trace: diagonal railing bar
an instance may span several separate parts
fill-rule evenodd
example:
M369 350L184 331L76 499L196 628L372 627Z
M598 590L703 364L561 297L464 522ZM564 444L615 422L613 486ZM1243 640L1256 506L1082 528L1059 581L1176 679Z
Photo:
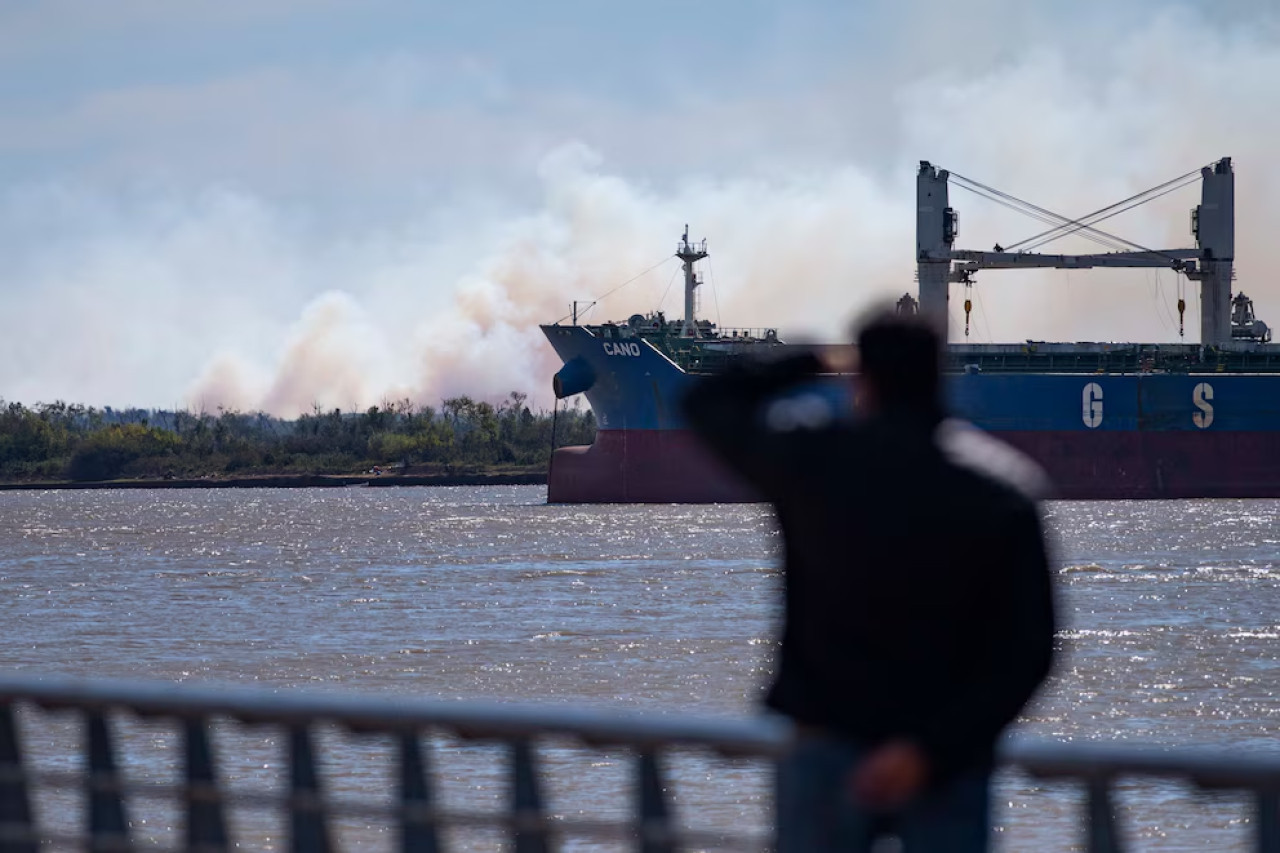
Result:
M185 756L186 842L189 849L203 853L220 853L228 848L228 840L222 806L222 794L218 785L207 725L203 719L189 718L183 722Z
M295 853L329 853L333 849L330 842L322 793L310 729L307 725L295 724L289 730L290 797L289 801L290 849Z
M522 738L512 742L510 746L512 779L512 837L515 853L549 853L550 847L548 842L546 822L533 747L528 739Z
M35 853L37 845L31 804L16 718L11 703L0 704L0 853Z
M427 760L416 731L400 735L400 782L401 802L404 810L400 824L402 853L439 853L440 848L435 817L431 810L432 804Z
M664 789L660 764L657 756L653 750L643 750L636 756L637 774L638 833L640 853L675 853L676 847L671 815Z
M88 802L87 810L90 850L94 853L107 853L111 851L127 851L132 849L123 798L123 785L116 764L109 725L103 713L95 710L89 712L84 718L88 769L86 777Z

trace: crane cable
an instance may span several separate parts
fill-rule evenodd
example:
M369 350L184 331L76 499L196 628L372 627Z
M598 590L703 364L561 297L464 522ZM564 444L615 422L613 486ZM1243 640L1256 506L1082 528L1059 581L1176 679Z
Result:
M1080 217L1073 225L1077 226L1074 230L1091 225L1153 200L1193 182L1201 171L1197 169ZM1062 230L1072 226L1065 224L1008 245L1005 251L1012 251L1032 242L1047 238L1044 243L1075 232ZM1027 251L1034 247L1028 246ZM1064 233L1057 234L1058 230Z
M1026 201L953 172L949 172L950 176L959 180L959 185L976 192L975 187L999 197L1019 206L1024 214L1039 219L1044 215L1060 222L1059 228L1077 226L1076 230L1091 232L1084 235L1099 242L1098 237L1119 243L1141 252L1167 258L1175 264L1180 265L1181 260L1165 253L1093 228L1085 224ZM1188 177L1192 172L1173 181ZM965 183L973 186L965 187Z
M679 272L678 268L672 273L667 286L662 295L654 311L660 312L667 296Z
M1060 221L1044 215L1038 214L980 190L970 187L963 183L956 183L957 187L996 203L1029 217L1050 225L1061 226ZM1114 251L1122 251L1125 247L1119 242L1105 239L1098 233L1086 233L1081 235Z
M978 318L982 320L986 337L988 343L993 343L995 339L991 332L984 303L981 296L981 291L975 288L974 293L976 297L978 310L977 314Z
M1056 227L1062 227L1069 219L1006 194L951 173L951 178L959 177L960 181L955 185L1007 207L1026 216ZM1096 229L1091 229L1082 236L1114 250L1122 250L1126 243L1119 238Z
M1194 183L1196 179L1193 178L1182 182L1151 196L1140 200L1091 221L1090 225L1081 225L1043 239L1027 247L1026 251L1028 251L1068 235L1076 233L1083 229L1089 228L1091 224L1105 220L1169 194ZM1083 216L1081 220L1089 218Z
M591 307L614 293L662 266L672 260L675 256L667 256L660 262L652 266L597 297L593 302ZM571 317L572 313L568 314L556 321L557 324Z
M722 324L718 300L718 292L715 285L716 278L714 273L714 269L708 257L707 264L712 293L716 312L716 326L718 327Z

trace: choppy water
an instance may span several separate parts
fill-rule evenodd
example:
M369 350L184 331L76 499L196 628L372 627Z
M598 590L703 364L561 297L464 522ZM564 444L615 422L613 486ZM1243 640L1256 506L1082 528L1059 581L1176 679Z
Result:
M26 492L0 494L0 666L9 671L289 687L325 686L382 695L584 703L657 712L752 713L768 669L779 579L772 559L777 540L766 509L755 505L546 507L540 488ZM1019 731L1059 739L1211 745L1240 750L1280 752L1277 689L1280 557L1274 501L1055 503L1049 521L1057 535L1064 624L1060 670ZM1245 849L1249 817L1237 799L1193 794L1171 786L1134 783L1124 789L1125 818L1137 850ZM762 770L677 761L676 806L685 824L758 827L765 782ZM1076 792L1007 777L999 783L998 836L1004 850L1070 850L1075 844ZM552 809L568 815L616 815L628 768L617 757L553 751ZM498 757L483 748L453 746L440 761L447 803L493 808L503 796ZM268 786L281 754L265 733L225 734L221 742L230 777ZM332 784L340 790L386 790L383 751L349 743L328 757ZM142 729L131 738L130 773L159 779L173 769L160 756L172 737ZM55 724L28 725L27 738L52 766L71 735ZM235 817L253 848L278 848L281 828L268 818ZM173 814L141 803L134 822L153 838L172 841ZM391 837L352 824L342 836L355 848L390 849ZM73 819L74 804L51 800L44 817ZM486 850L493 840L476 836L468 844Z

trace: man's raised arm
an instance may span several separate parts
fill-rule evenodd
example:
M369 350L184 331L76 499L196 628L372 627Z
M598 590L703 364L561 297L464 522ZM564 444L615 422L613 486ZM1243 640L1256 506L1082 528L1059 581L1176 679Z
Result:
M772 481L781 461L776 454L777 434L768 430L761 409L771 397L788 388L810 380L825 368L817 355L806 353L776 361L736 365L723 373L696 381L683 401L684 414L690 426L706 445L734 470L755 486L766 486Z

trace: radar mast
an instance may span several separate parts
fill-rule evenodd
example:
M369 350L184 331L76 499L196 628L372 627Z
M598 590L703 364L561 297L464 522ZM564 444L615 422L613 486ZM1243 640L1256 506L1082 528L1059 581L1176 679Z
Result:
M694 263L708 256L707 243L705 239L698 243L690 242L687 223L675 256L683 261L684 281L684 316L681 334L684 337L698 337L698 329L695 316L695 290L702 283L694 271Z

